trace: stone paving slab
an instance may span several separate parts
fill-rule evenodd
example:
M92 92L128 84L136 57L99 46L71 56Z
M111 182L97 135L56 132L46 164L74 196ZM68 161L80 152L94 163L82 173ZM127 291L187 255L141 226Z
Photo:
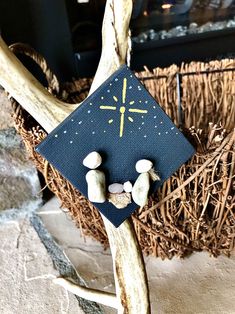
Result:
M6 93L2 88L0 85L0 109L1 107L0 114L0 130L2 129L6 129L14 126L14 122L12 116L13 111L12 108L11 103Z
M39 207L42 202L42 196L40 192L41 189L37 171L34 165L28 158L24 147L20 138L13 127L6 130L0 130L0 212L5 210L32 211Z
M0 165L0 212L3 211L8 210L7 215L16 215L16 210L25 212L34 210L41 204L41 193L38 193L41 189L36 169L32 162L28 158L24 146L20 137L16 132L14 128L14 122L12 116L13 111L10 100L0 85ZM1 221L4 219L1 216ZM12 213L9 212L10 209Z
M14 221L3 224L0 227L0 285L1 289L0 298L0 314L52 314L56 313L61 314L82 314L85 313L81 310L75 297L63 289L52 283L52 279L60 275L55 269L51 260L44 246L41 242L36 232L28 220L22 220L20 221Z
M151 295L151 305L153 314L227 314L231 314L235 313L235 254L229 258L222 256L214 258L205 253L194 253L189 257L184 259L162 260L151 257L145 257L145 261L147 270ZM47 229L63 249L67 256L89 287L114 292L114 280L112 270L112 261L109 249L105 252L99 243L88 238L84 239L67 214L61 211L58 200L54 198L41 209L40 208L39 214ZM106 307L106 313L110 314L116 312Z

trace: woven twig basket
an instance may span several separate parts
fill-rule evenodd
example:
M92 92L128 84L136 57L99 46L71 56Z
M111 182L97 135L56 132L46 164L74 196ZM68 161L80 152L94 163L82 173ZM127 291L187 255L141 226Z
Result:
M167 258L177 255L182 257L191 252L205 250L216 256L222 253L228 255L234 247L235 227L235 86L234 60L227 59L219 61L212 61L208 63L194 62L187 64L183 64L179 67L175 65L163 69L157 68L151 72L147 70L136 74L170 117L183 131L197 149L196 155L178 170L150 199L148 205L144 208L136 210L132 217L138 239L144 253ZM84 235L91 236L99 241L107 248L108 240L101 216L95 207L84 197L45 160L35 152L34 148L47 134L38 124L19 104L12 100L14 109L14 117L17 130L21 134L29 155L35 163L39 171L44 175L47 185L51 191L59 197L63 207L68 209L76 224L82 231ZM92 79L83 79L60 86L57 80L48 67L44 59L28 46L17 44L10 48L16 53L23 53L31 57L41 68L45 74L48 84L48 90L57 97L68 102L78 102L86 98Z

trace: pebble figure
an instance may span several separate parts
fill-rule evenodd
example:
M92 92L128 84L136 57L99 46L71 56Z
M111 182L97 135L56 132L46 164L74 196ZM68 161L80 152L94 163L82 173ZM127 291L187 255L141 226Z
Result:
M150 187L150 176L149 171L152 169L153 165L151 161L146 159L143 159L136 162L136 170L139 174L140 173L134 184L132 191L132 197L135 203L141 207L145 206L147 204L148 200L148 195Z
M88 187L88 198L91 202L98 203L104 203L106 200L106 185L105 174L101 171L96 169L101 165L102 161L102 158L99 153L94 151L94 152L89 153L83 161L83 165L90 169L92 169L87 172L86 177L86 179Z

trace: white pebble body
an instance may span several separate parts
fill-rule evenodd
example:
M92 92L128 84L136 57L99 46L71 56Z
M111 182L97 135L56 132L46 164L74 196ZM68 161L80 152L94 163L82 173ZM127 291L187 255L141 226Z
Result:
M104 203L106 200L106 195L105 180L105 176L103 172L98 170L90 170L86 175L86 179L88 186L88 198L91 202L100 203Z
M123 185L119 183L114 183L108 186L108 190L110 193L114 193L114 194L118 193L122 193L123 191Z
M90 153L85 157L85 159L83 161L83 165L88 168L91 169L95 169L99 167L100 166L102 162L102 158L98 152L94 151Z
M150 160L144 159L140 159L142 160L137 161L136 166L135 164L136 170L139 174L140 173L148 172L153 166L153 164Z
M138 177L133 187L132 193L132 197L135 203L141 207L145 206L147 204L148 200L148 194L150 186L150 176L148 172L144 172L146 173L141 173Z
M133 187L131 182L129 181L128 181L123 184L123 188L125 192L130 193L131 192Z

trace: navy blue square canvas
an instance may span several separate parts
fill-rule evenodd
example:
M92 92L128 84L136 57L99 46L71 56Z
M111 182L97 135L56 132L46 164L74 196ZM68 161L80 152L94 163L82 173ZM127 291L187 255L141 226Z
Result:
M88 170L82 163L84 158L92 151L99 152L103 160L100 168L105 174L107 186L115 182L123 183L127 181L134 183L138 176L135 167L136 162L141 159L151 160L160 177L160 181L156 181L152 186L152 193L184 163L194 154L194 148L178 129L128 67L124 65L109 78L70 115L57 127L35 149L44 157L67 179L82 193L87 197L87 183L85 177ZM94 204L117 228L127 217L129 217L138 206L133 202L123 209L118 209L108 201L100 204Z

